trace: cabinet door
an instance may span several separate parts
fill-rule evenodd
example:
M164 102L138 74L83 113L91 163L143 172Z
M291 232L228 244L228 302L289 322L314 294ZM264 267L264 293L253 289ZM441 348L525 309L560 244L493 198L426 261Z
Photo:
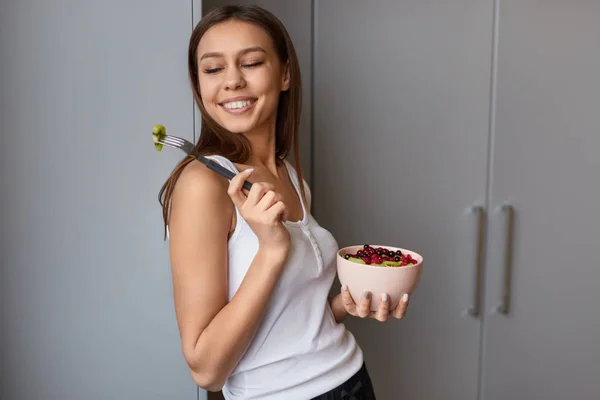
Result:
M174 310L167 245L164 241L157 192L182 153L166 148L158 154L151 141L152 125L163 123L170 133L193 139L193 99L188 85L186 57L192 18L190 0L162 1L109 0L90 2L31 0L3 2L0 14L0 51L2 63L0 78L2 137L0 152L2 176L2 200L0 292L2 374L0 381L0 399L91 400L132 400L196 399L199 395L183 359Z
M600 185L598 179L600 164L598 153L600 146L600 23L600 2L581 1L567 2L509 1L499 2L499 24L496 122L494 138L490 231L491 239L487 270L486 309L490 311L503 304L505 276L509 277L507 314L492 312L485 321L484 398L488 400L513 399L600 399L600 290L600 257L598 251L600 235ZM507 213L500 212L503 205L510 205L514 209L512 248L505 246ZM505 254L512 252L512 266L505 275Z
M467 212L469 207L485 202L488 137L488 121L493 9L491 1L379 1L374 4L364 1L316 1L314 77L314 212L319 222L332 231L341 246L364 243L393 245L413 249L424 256L425 264L421 282L414 295L405 319L380 323L375 320L348 319L347 325L357 338L364 352L377 394L381 399L476 399L477 394L480 320L463 313L471 305L475 286L476 218Z

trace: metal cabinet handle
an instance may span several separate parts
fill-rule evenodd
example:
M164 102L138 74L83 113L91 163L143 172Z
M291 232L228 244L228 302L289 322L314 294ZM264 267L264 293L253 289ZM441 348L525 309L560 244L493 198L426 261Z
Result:
M514 208L510 205L504 205L499 209L503 216L504 225L503 227L504 231L503 256L503 274L501 298L500 305L496 306L496 311L501 314L508 315L510 308L510 302L512 262L512 249L513 237L514 215Z
M475 318L480 317L481 280L481 273L483 241L482 235L484 228L484 209L480 206L474 206L469 209L469 214L474 217L475 239L475 244L472 256L473 286L473 291L471 295L471 304L463 313Z

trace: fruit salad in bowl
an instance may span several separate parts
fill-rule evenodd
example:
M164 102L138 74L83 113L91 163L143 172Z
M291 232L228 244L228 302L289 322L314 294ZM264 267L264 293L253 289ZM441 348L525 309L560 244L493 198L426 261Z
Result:
M423 256L413 251L397 247L378 245L367 245L350 246L340 249L337 256L337 269L340 282L347 287L354 301L358 304L364 292L369 290L373 295L371 299L371 311L377 311L381 299L381 293L387 293L390 298L390 310L395 309L404 293L411 295L417 287L421 275L423 263Z

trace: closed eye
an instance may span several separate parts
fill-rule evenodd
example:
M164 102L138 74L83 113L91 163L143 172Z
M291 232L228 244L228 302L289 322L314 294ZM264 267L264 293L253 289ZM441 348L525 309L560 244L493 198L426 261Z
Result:
M243 66L247 68L249 68L259 66L263 64L265 62L259 61L257 62L256 62L248 64L244 64Z
M218 72L222 70L224 68L212 68L210 69L205 69L205 71L204 72L208 74L213 74Z

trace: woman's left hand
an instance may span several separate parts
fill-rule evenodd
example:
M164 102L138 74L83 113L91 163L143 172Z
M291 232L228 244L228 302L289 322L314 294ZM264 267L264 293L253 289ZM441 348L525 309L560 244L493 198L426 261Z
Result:
M370 306L372 294L367 291L365 291L358 305L354 301L345 285L343 285L341 294L343 305L347 313L353 316L363 318L371 318L376 319L381 322L385 322L391 314L391 316L398 319L402 319L406 313L409 301L409 297L406 293L402 296L398 305L395 309L390 310L390 297L386 293L381 294L381 301L377 311L371 311Z

